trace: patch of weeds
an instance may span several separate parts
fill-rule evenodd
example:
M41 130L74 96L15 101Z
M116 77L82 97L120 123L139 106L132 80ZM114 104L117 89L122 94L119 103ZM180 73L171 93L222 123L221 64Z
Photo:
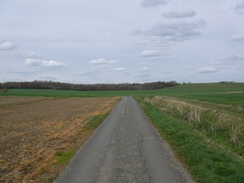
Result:
M98 115L90 116L87 120L85 127L84 125L84 130L87 131L92 131L98 128L100 125L106 118L109 114L110 113L104 113L106 114Z
M74 148L74 149L67 151L63 152L59 152L59 151L55 153L55 155L57 158L57 163L58 165L62 165L68 163L70 160L75 154L77 150L77 148Z

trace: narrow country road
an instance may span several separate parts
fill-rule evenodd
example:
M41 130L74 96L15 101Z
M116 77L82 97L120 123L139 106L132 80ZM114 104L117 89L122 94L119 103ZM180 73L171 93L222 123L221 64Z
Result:
M155 129L144 114L139 105L132 97L123 97L122 99L109 116L103 123L89 141L80 149L67 168L55 182L58 183L136 183L174 183L193 182L180 163L176 161L168 147L167 143L160 137Z

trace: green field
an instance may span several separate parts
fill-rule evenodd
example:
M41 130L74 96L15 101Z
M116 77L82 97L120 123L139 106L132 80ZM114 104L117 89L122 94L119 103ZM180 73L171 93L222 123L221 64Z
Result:
M0 96L33 96L56 97L105 97L128 96L173 96L194 99L198 100L211 102L224 104L237 106L244 107L244 85L241 84L203 83L201 84L188 84L180 85L175 87L158 90L136 90L114 91L77 91L63 90L41 89L9 89L4 93L0 93Z

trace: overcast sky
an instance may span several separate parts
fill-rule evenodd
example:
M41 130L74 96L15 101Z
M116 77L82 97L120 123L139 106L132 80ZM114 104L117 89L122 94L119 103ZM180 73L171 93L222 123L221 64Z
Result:
M137 0L41 0L0 0L0 82L17 81L49 80L62 82L79 83L115 83L136 82L140 83L158 81L197 82L244 81L244 0Z

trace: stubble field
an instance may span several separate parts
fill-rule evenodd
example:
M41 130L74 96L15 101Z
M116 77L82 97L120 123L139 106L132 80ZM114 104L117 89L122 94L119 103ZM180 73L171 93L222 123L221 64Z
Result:
M61 152L65 152L71 148L78 146L85 142L91 134L83 129L89 116L100 115L110 112L119 99L117 98L65 98L43 97L0 97L0 178L0 182L35 182L35 177L43 175L38 181L42 180L46 181L53 178L61 170L57 162L58 161L56 155ZM52 171L49 173L50 166L52 166Z

